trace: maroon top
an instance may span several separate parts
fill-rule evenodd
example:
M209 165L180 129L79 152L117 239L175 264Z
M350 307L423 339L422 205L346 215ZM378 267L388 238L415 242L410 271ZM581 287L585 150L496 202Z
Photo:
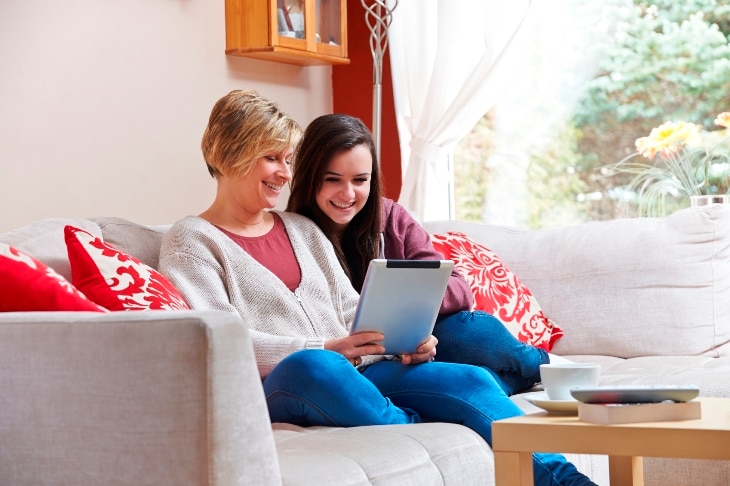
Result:
M444 259L443 255L434 249L429 233L408 212L404 207L387 198L382 198L382 204L383 216L380 229L384 239L384 257L390 259L409 259L413 260ZM471 310L473 302L473 294L468 283L454 267L439 313L441 315L447 315L466 310Z
M299 286L301 279L301 272L285 227L278 215L272 213L274 217L274 226L267 234L256 237L245 237L230 232L222 228L219 228L244 250L265 267L281 279L292 292Z

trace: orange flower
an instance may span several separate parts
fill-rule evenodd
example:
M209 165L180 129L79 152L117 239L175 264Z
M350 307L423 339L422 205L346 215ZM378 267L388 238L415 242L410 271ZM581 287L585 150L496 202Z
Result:
M693 123L688 123L683 121L675 122L669 121L653 129L648 137L642 137L636 140L636 147L638 152L643 156L649 159L653 159L657 153L661 153L665 155L670 155L678 152L682 146L696 142L700 137L700 133L701 127Z
M636 140L636 147L638 152L643 156L651 160L655 157L659 149L656 142L649 137L642 137Z
M714 122L716 125L721 126L725 128L730 128L730 112L725 112L718 114Z

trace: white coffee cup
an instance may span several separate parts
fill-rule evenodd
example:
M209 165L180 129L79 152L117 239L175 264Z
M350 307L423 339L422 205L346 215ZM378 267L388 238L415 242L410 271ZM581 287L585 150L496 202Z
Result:
M600 371L600 365L593 363L558 363L554 364L544 364L540 365L540 371L542 383L549 400L575 400L570 393L570 388L581 386L597 386L599 381Z

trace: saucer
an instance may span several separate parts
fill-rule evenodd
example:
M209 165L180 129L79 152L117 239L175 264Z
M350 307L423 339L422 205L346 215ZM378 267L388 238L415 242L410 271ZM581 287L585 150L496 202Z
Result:
M577 414L579 402L576 400L550 400L544 391L540 391L524 394L523 396L528 402L553 414L559 414L572 415Z

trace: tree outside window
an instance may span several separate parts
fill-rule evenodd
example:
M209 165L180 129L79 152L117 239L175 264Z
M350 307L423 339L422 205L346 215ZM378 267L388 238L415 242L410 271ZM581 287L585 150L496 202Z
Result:
M633 0L603 1L599 10L586 1L574 2L575 17L567 16L541 19L530 51L537 57L523 60L526 71L516 71L515 90L486 114L454 152L454 182L457 220L481 220L536 228L637 215L628 186L631 176L611 173L604 169L636 151L635 140L667 120L686 120L712 130L716 114L730 110L730 0L661 0L650 3ZM686 201L676 200L675 209L686 206Z

